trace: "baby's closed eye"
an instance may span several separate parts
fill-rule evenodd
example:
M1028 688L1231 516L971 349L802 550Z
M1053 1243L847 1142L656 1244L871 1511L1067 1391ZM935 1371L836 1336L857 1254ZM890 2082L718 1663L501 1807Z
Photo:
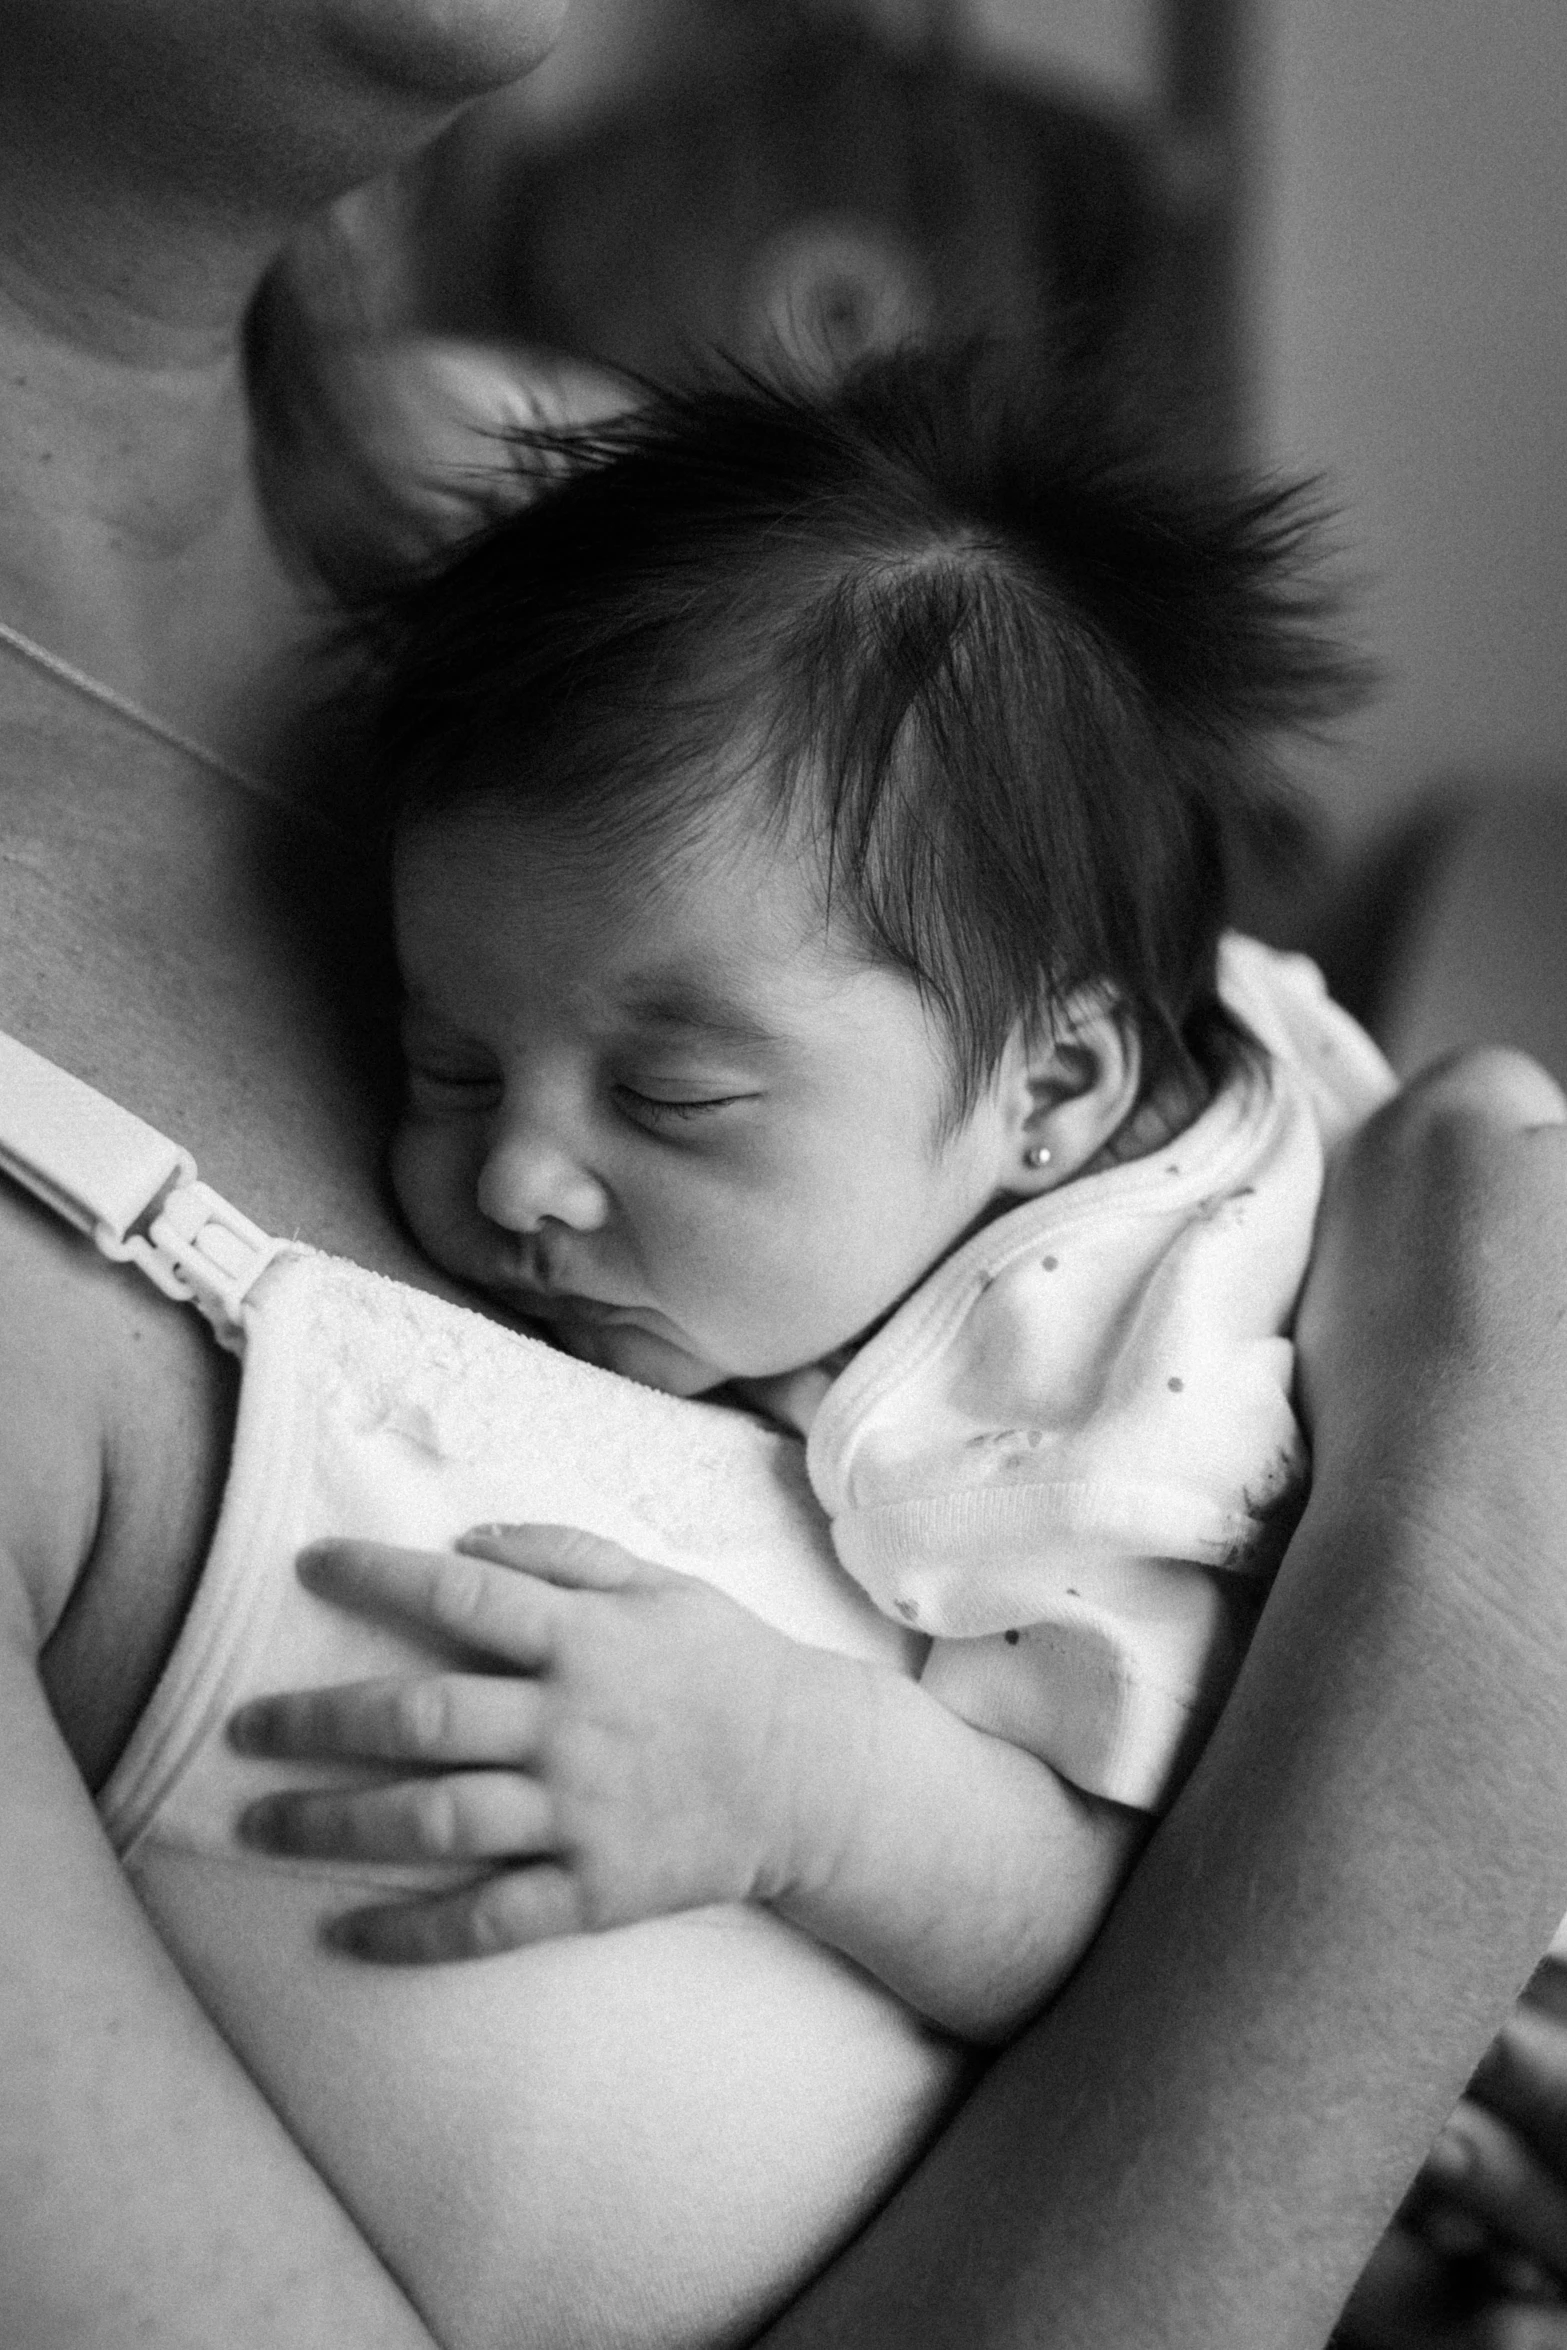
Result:
M612 1089L616 1103L633 1122L655 1131L697 1123L758 1097L753 1093L735 1091L705 1095L676 1092L650 1092L621 1082Z
M493 1054L480 1044L422 1010L409 1005L401 1023L401 1037L409 1102L415 1112L492 1107L501 1097L503 1077Z
M474 1064L451 1063L447 1065L410 1061L406 1070L408 1106L415 1115L437 1115L493 1109L502 1097L502 1081L497 1073Z

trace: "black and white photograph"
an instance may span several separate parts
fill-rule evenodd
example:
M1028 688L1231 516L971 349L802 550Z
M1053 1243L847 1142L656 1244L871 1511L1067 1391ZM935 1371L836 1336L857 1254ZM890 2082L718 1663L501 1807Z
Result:
M1558 0L0 0L0 2350L1567 2350L1567 13Z

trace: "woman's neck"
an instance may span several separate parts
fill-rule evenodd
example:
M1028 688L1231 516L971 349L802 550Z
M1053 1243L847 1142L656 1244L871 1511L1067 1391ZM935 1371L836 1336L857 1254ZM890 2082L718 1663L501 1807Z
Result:
M245 306L279 233L273 224L224 225L192 204L159 217L120 187L118 203L79 175L55 187L46 158L5 151L0 173L0 618L232 761L264 772L278 763L292 716L274 676L316 626L309 586L292 573L271 538L255 492L241 345Z

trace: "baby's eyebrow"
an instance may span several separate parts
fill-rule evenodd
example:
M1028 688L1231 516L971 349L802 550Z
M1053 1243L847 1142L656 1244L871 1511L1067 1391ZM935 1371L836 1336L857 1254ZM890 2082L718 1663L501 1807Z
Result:
M639 1028L654 1034L676 1032L730 1047L760 1049L777 1046L778 1032L764 1023L750 1007L705 986L673 981L628 999L623 1008L626 1016Z

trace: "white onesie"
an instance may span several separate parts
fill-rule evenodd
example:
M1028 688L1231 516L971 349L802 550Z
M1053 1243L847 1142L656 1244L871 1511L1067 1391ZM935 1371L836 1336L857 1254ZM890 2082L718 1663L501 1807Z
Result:
M1291 1406L1291 1323L1309 1252L1327 1151L1394 1090L1388 1064L1306 961L1230 936L1221 947L1221 995L1265 1048L1169 1147L1054 1190L996 1219L943 1263L830 1384L809 1374L779 1385L791 1417L808 1430L807 1467L844 1564L887 1615L933 1638L923 1684L964 1717L1035 1752L1082 1789L1146 1810L1167 1802L1221 1704L1303 1497L1308 1455Z

